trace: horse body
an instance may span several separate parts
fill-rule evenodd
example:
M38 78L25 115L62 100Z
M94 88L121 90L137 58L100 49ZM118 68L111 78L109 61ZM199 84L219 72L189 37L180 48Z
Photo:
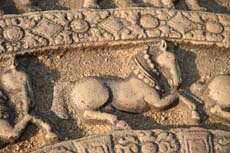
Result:
M183 96L178 93L177 89L181 82L181 76L180 71L175 55L171 52L167 51L167 43L163 40L160 45L154 58L154 62L151 55L149 51L149 47L144 47L142 51L134 57L134 58L130 63L131 69L133 70L128 77L123 79L111 78L106 79L94 77L89 77L81 79L73 84L72 91L70 95L70 102L73 107L77 110L81 110L83 118L87 120L103 120L107 121L116 127L121 128L129 128L128 124L123 121L118 120L116 116L102 111L104 107L111 106L118 110L135 113L142 113L147 111L153 108L159 110L165 109L173 103L176 99L180 99L187 105L192 109L192 118L198 120L200 119L196 111L196 106ZM170 91L167 96L161 97L160 94L160 86L156 76L160 77L155 64L154 63L157 63L161 69L167 70L169 75L169 79L168 83L170 86Z
M124 79L115 80L111 79L105 80L99 79L101 78L91 77L85 78L74 85L72 95L72 100L74 104L78 109L85 110L98 110L106 104L111 104L115 108L122 111L137 113L142 113L150 109L150 104L145 100L158 101L160 98L157 91L153 88L152 88L142 81L132 76L128 79L122 80ZM112 95L112 98L109 96ZM90 93L90 95L87 94Z
M112 105L119 110L136 113L142 113L148 111L151 107L149 101L151 98L151 101L155 101L155 103L160 100L160 97L157 91L139 79L134 77L132 77L125 81L112 81L108 84L111 84L109 85L113 94L113 96Z

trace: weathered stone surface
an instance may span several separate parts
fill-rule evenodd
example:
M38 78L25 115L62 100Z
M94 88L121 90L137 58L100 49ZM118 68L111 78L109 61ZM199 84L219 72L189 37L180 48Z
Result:
M32 152L35 153L48 153L52 152L59 153L69 152L78 153L134 153L179 153L177 152L186 153L215 153L213 152L222 153L228 153L230 149L230 136L229 132L222 131L218 130L211 130L199 128L182 129L178 128L178 129L165 130L157 129L145 131L119 131L106 135L102 135L86 137L81 139L72 140L64 142L59 143L55 145L49 146L39 150Z
M0 55L26 53L51 49L64 48L76 48L85 45L90 46L101 45L105 46L115 44L122 41L123 44L128 43L136 43L145 41L146 39L150 40L164 38L169 40L190 42L194 44L201 44L208 45L213 44L230 48L230 19L229 15L208 13L204 12L194 12L173 10L150 8L129 8L125 9L92 10L58 11L37 12L20 15L5 15L0 18Z

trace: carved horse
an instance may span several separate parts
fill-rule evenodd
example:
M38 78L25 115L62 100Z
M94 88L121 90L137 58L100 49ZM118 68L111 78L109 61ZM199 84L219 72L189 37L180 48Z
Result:
M158 50L153 56L151 54L148 47L143 48L142 52L135 56L131 63L132 72L127 79L122 79L106 79L95 77L90 77L84 78L73 84L72 91L70 95L70 102L73 107L77 110L82 112L83 119L90 120L101 120L106 121L113 125L117 128L130 128L126 122L118 120L116 116L102 111L105 108L109 106L118 110L135 113L142 113L147 111L153 108L160 110L166 109L168 107L179 98L183 102L191 109L192 115L191 114L192 120L197 121L200 119L195 105L184 96L179 93L177 89L181 83L181 78L179 66L176 59L175 55L167 50L167 45L165 41L162 41ZM170 91L168 95L161 97L160 92L162 84L159 84L160 73L158 69L168 70L168 76L169 80L168 83L170 87ZM153 57L155 61L152 61L152 57Z
M36 0L13 0L15 4L15 6L18 10L18 11L22 13L23 12L40 11L40 9L32 4L36 2ZM169 8L175 8L174 3L177 0L153 0L152 2L154 6L158 7ZM197 0L185 0L185 2L190 10L199 11L204 11L207 9L199 5ZM120 8L133 7L138 6L132 1L134 0L115 0L115 4ZM86 8L100 8L100 6L98 4L97 0L83 0L83 7ZM0 15L4 14L4 12L0 10Z
M35 117L29 114L29 111L33 108L35 104L33 98L33 94L30 83L29 78L25 72L17 70L16 66L13 65L8 68L4 70L0 73L0 88L1 86L0 93L0 148L7 144L15 142L20 136L23 131L30 122L43 129L45 133L44 137L45 139L45 143L50 143L57 140L56 134L52 132L50 125ZM13 127L10 121L14 112L10 111L10 106L13 106L15 111L15 116L17 116L17 122Z
M153 2L151 2L155 5L153 6L168 8L175 8L174 3L175 0L153 0ZM187 6L190 10L199 11L204 11L207 9L203 7L200 7L197 0L185 0L185 2L187 5ZM115 0L116 5L119 7L127 7L136 6L134 2L132 1L134 0ZM99 6L97 2L97 0L84 0L83 7L88 8L99 8Z

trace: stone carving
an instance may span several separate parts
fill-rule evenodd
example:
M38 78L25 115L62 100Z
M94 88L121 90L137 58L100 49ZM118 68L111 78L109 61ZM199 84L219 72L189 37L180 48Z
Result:
M178 141L176 137L173 133L167 132L161 132L156 135L154 135L154 133L150 132L140 132L136 135L138 136L129 135L123 136L123 135L115 139L115 148L114 146L115 153L140 153L138 152L147 153L156 153L158 152L163 153L167 152L170 153L177 152L180 150L180 146Z
M39 11L40 9L34 6L33 3L36 1L34 0L13 0L16 8L17 8L19 12L23 13L26 12Z
M133 7L137 5L132 1L134 0L116 0L114 1L116 5L120 8ZM100 8L100 7L97 2L97 0L84 0L83 7L86 8Z
M217 140L217 144L215 148L216 148L216 152L219 153L228 153L230 150L229 145L230 147L230 137L229 136L226 136L222 137Z
M229 15L208 13L204 12L191 12L150 8L128 8L130 9L90 10L62 11L57 11L37 12L20 15L2 16L0 20L0 55L4 56L8 54L19 54L45 50L53 50L59 48L76 48L83 45L92 46L109 45L116 45L117 42L122 42L122 44L142 43L145 39L152 40L162 38L179 42L183 41L198 44L210 45L214 44L219 46L230 47L229 29L230 21Z
M168 8L170 9L175 8L174 4L174 0L153 0L153 2L151 2L155 5L153 6ZM190 10L199 11L205 11L206 9L207 8L200 7L197 0L185 0L185 1L187 5ZM132 1L134 0L115 0L116 5L121 8L131 7L136 6L134 2ZM97 5L97 0L84 0L83 7L88 8L100 8L98 4Z
M199 0L185 0L185 2L187 5L187 6L190 10L197 11L206 11L206 8L202 7L199 6L198 1ZM154 4L154 6L169 8L172 9L170 8L175 8L174 3L173 5L174 1L175 0L153 0Z
M210 130L199 128L192 128L188 129L172 129L168 131L165 131L158 129L146 131L121 131L113 132L108 135L97 136L93 136L86 138L73 140L59 143L55 145L49 146L39 150L38 150L33 153L49 153L53 151L57 150L57 148L65 148L65 150L71 150L71 152L86 153L86 151L82 150L82 146L94 146L92 150L88 149L92 147L86 148L88 152L87 153L94 153L96 148L102 148L97 150L97 153L106 153L109 151L101 149L103 148L110 149L110 152L119 153L174 153L179 153L177 152L186 153L203 153L226 152L230 149L228 136L229 138L229 134L230 133L216 130ZM219 147L219 145L223 145L226 147ZM100 146L96 145L100 143Z
M177 89L181 82L180 70L175 55L171 52L167 50L167 44L163 39L159 46L152 52L149 47L141 48L140 53L136 55L130 64L132 71L128 77L124 79L114 78L104 78L90 77L82 79L71 86L72 90L70 94L70 103L73 108L82 112L81 113L84 120L99 120L106 121L117 128L121 128L123 129L130 128L126 122L118 120L116 116L102 111L103 109L107 109L108 107L123 111L137 113L142 113L153 108L160 110L166 109L168 107L179 98L184 103L191 109L191 119L196 123L198 123L200 118L195 105L187 98L178 92ZM56 114L61 117L66 119L65 109L61 107L63 104L62 93L57 94L56 89L54 96L59 96L53 100L55 100L54 104L52 108L53 111L57 110ZM169 84L170 88L169 94L163 97L159 94L165 89L163 84ZM167 79L169 79L168 83L161 81L164 74L168 74ZM56 99L61 102L59 106L58 105ZM69 84L63 83L67 86Z
M216 76L213 80L211 80L207 86L199 82L191 86L191 90L195 93L202 92L208 92L208 97L205 101L205 106L208 110L208 112L211 116L215 116L216 117L221 118L227 121L230 121L230 112L228 111L230 107L230 101L229 103L230 95L230 76L228 75L218 75L220 76Z
M180 138L181 142L181 153L190 153L195 152L202 153L200 152L209 153L213 153L214 148L213 147L212 136L209 132L205 131L190 131L188 132L181 132L178 134Z
M103 136L99 138L97 137L93 138L93 136L91 140L86 139L81 142L75 142L74 145L80 153L87 153L91 152L104 153L109 153L113 152L112 143L112 141L111 136Z
M43 129L45 133L44 136L44 143L50 143L57 140L57 137L55 133L53 133L51 127L46 123L36 117L29 114L29 111L33 108L35 104L33 98L33 94L28 76L25 72L17 70L16 66L12 65L11 67L1 71L0 76L0 133L0 147L2 147L8 143L12 143L16 141L20 136L23 131L30 122ZM14 126L11 125L13 117L14 118L13 122Z

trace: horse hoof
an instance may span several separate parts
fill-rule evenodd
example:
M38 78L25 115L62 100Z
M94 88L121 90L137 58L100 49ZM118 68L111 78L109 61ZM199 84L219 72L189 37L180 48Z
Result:
M52 144L58 142L58 137L55 133L49 132L51 133L46 134L45 138L46 140L46 144Z
M127 122L123 121L118 121L116 124L115 129L118 130L131 130L132 129L128 124Z
M95 9L100 9L101 7L97 4L91 4L83 6L84 8Z

